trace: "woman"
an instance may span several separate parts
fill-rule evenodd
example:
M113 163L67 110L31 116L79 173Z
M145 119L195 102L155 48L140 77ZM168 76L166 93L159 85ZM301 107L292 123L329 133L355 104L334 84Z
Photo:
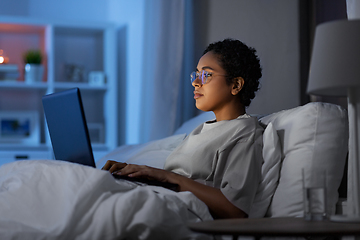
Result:
M245 109L250 103L259 87L259 80L261 76L261 69L259 61L256 55L256 51L237 40L227 39L209 45L198 63L196 71L191 74L191 81L194 88L194 96L197 108L203 111L213 111L217 119L205 123L199 126L191 133L185 139L169 156L163 169L157 169L152 167L108 161L103 168L114 174L136 177L152 178L160 181L178 184L180 191L190 191L207 205L214 218L242 218L248 216L261 176L262 152L262 134L263 130L256 119L246 114Z

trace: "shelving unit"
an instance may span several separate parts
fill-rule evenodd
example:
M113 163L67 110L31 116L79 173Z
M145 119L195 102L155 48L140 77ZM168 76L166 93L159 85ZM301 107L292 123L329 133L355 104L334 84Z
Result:
M9 64L17 64L20 70L24 69L22 56L25 51L31 49L40 49L44 56L43 63L45 70L45 75L42 82L28 83L24 82L24 74L22 70L17 81L0 81L0 117L2 112L16 111L18 112L35 111L39 114L40 138L39 142L31 145L22 143L6 143L6 136L1 136L0 130L0 164L20 159L46 159L53 158L51 144L43 112L41 100L43 95L75 87L80 88L93 147L94 155L96 160L117 146L117 90L116 61L116 42L115 27L111 24L96 23L86 24L63 22L45 22L33 19L0 17L0 46L9 58ZM106 80L104 84L91 85L88 81L88 74L93 71L105 72ZM79 75L69 75L68 67L74 67Z

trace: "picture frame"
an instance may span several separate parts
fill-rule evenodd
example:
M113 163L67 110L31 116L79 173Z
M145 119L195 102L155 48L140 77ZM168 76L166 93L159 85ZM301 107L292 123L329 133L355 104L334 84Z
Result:
M39 114L37 111L0 111L0 143L18 144L33 145L40 145L40 137Z

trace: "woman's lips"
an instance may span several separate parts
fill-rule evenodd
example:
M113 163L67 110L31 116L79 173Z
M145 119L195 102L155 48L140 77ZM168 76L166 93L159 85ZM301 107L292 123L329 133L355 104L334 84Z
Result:
M195 91L194 92L194 99L197 99L203 96L204 95L199 92Z

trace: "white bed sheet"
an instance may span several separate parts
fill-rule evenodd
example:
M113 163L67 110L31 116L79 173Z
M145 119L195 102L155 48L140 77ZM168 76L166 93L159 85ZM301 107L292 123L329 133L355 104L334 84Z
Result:
M52 160L40 160L32 161L26 160L3 165L0 170L0 239L210 239L208 235L195 234L186 227L186 223L196 221L212 219L205 204L189 192L177 193L163 188L150 186L140 187L127 181L114 179L108 172L76 164Z

